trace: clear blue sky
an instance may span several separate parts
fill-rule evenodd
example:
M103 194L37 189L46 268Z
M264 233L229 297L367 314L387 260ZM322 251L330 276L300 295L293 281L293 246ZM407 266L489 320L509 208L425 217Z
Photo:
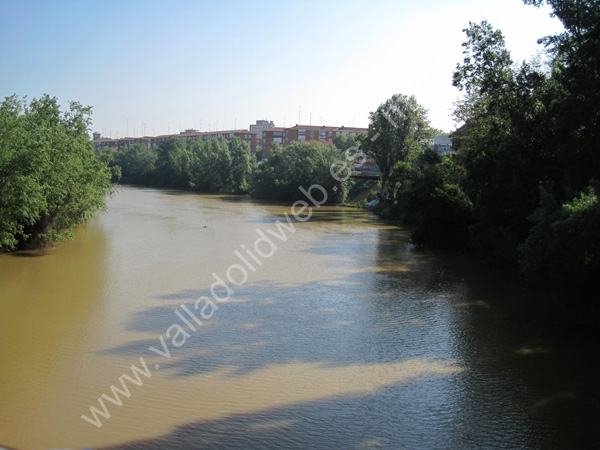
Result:
M549 17L549 10L523 5L521 0L396 1L249 1L42 1L0 1L0 98L14 93L30 98L46 93L58 97L63 105L72 100L94 107L93 129L113 136L142 135L143 124L147 135L179 132L180 128L223 129L246 128L257 119L267 118L281 126L298 124L299 106L302 124L315 124L367 126L369 112L395 93L414 95L428 110L432 125L449 131L454 127L450 109L460 93L450 84L453 70L462 57L463 30L469 22L487 19L504 33L515 60L523 61L537 52L537 38L563 30L558 20Z

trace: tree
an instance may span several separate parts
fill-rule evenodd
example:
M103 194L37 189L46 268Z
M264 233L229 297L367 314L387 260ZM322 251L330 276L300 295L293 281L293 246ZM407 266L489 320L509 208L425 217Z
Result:
M600 283L597 276L600 266L600 211L598 199L600 170L600 5L597 1L546 0L565 27L565 32L540 39L547 47L551 59L548 68L542 69L531 63L514 66L505 47L502 34L487 23L469 25L463 64L458 64L453 83L467 94L455 112L466 123L461 131L459 160L466 170L465 191L473 203L473 223L469 231L469 245L490 259L518 269L526 281L543 284L562 297L562 305L576 304L597 311L597 293ZM539 6L543 0L525 0L524 3Z
M467 194L474 204L474 222L470 229L470 245L477 253L495 263L510 266L516 266L519 243L526 238L530 228L527 218L538 205L538 185L552 175L556 170L552 156L547 154L550 144L546 127L548 119L545 97L550 87L548 76L526 63L516 68L505 46L503 34L486 22L479 24L471 23L466 32L468 39L463 45L465 57L463 63L458 65L453 80L455 86L467 94L459 104L456 113L458 118L465 121L467 133L460 140L461 153L459 158L467 171L465 186Z
M346 135L342 132L337 134L333 139L333 143L336 148L343 152L344 152L352 148L358 148L359 144L358 138L354 135Z
M250 146L237 137L236 137L228 142L228 149L231 156L231 161L229 185L231 193L246 193L249 189L249 184L248 179L252 171L254 157L251 153Z
M147 148L145 144L137 143L129 147L126 147L120 151L114 153L114 164L121 168L121 180L123 183L138 184L153 184L155 175L155 166L158 156L155 148Z
M555 189L560 191L561 200L569 200L586 188L590 179L600 177L600 80L600 3L595 0L546 0L553 9L552 15L560 19L566 29L563 33L542 38L539 42L544 44L552 56L552 69L553 88L552 95L548 102L551 112L552 123L548 131L552 136L552 144L562 169L562 179L555 182ZM523 0L527 4L540 6L544 0Z
M467 230L472 221L472 203L464 189L466 172L463 166L448 156L440 156L434 149L427 149L412 162L398 162L394 168L391 182L399 187L396 201L391 214L402 218L413 226L411 237L416 244L434 246L440 248L451 248L460 249L466 246L468 237Z
M361 138L361 149L375 159L381 171L382 191L388 190L390 178L395 164L400 161L407 161L420 153L432 136L432 132L427 117L427 112L417 101L414 96L409 97L405 95L396 94L379 106L375 112L371 112L368 133ZM396 194L391 191L392 197Z
M157 149L158 157L156 163L157 176L160 186L175 188L192 188L191 158L185 143L182 139L177 136L171 136L160 144Z
M83 224L98 211L105 207L105 196L111 192L111 172L104 161L95 154L88 133L91 109L72 101L67 111L61 111L57 99L44 95L28 104L14 95L5 99L0 105L0 250L40 247L71 236L69 230L76 225Z
M276 143L273 147L271 156L256 169L252 177L251 188L251 196L258 198L292 201L305 198L303 193L299 190L300 186L306 189L315 183L321 186L328 192L328 203L344 202L347 192L349 182L336 180L331 174L331 168L340 158L340 152L336 148L317 143L305 143L295 142L284 149Z
M530 235L521 247L519 260L521 272L528 282L543 282L563 297L579 304L596 303L597 294L599 285L598 276L600 272L600 208L598 183L594 183L582 192L571 201L561 205L557 203L551 184L540 187L541 193L540 207L529 217L533 225Z

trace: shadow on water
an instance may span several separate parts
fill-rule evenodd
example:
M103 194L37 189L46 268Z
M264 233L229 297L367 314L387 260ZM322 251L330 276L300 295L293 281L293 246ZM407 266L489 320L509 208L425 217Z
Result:
M36 258L50 255L55 252L51 249L43 249L39 250L23 250L11 252L1 253L0 254L5 254L13 257L22 258Z
M500 435L488 435L462 411L440 408L439 400L432 396L417 397L410 390L394 387L386 389L374 396L349 396L285 407L271 409L257 413L235 415L216 420L194 422L178 427L167 434L155 439L141 440L105 448L101 450L155 450L162 449L193 450L208 449L216 450L235 449L245 450L262 449L272 450L351 449L361 450L368 449L429 449L438 448L457 449L480 448L538 448L543 440L524 435L523 425ZM425 383L423 391L435 388L436 380Z
M364 283L364 275L356 274L337 280L335 285L323 282L304 283L295 285L274 283L248 284L239 288L229 301L217 304L218 308L197 332L191 332L184 346L173 350L175 358L160 366L172 370L172 376L179 377L191 376L226 368L230 369L229 376L241 376L277 364L296 362L316 363L331 367L355 364L372 364L401 361L410 358L448 358L447 340L428 335L419 323L410 324L401 316L420 306L415 301L419 294L406 295L404 299L392 295L380 297L371 293L369 285ZM157 300L169 300L173 304L156 306L135 313L127 325L129 330L142 333L157 333L157 339L138 341L103 352L125 356L153 355L148 350L149 346L159 347L158 336L165 333L172 324L181 322L174 310L184 304L194 311L194 302L201 296L211 296L210 291L183 290L180 292L157 296ZM379 279L387 276L375 274ZM223 288L219 294L226 296Z
M172 358L160 365L164 375L180 379L224 370L228 378L243 377L269 367L299 363L312 363L324 367L349 367L401 362L414 358L436 361L457 360L466 371L457 376L420 379L396 384L367 395L348 395L182 425L162 438L126 443L111 450L145 449L262 448L310 449L315 448L589 448L598 443L594 425L600 415L600 392L597 381L598 363L589 356L589 350L551 345L513 319L505 303L518 303L521 295L489 271L465 271L463 265L406 247L405 234L396 229L379 229L356 240L344 233L334 234L305 248L303 252L336 256L335 265L346 269L334 279L293 284L272 282L248 283L239 287L227 302L218 304L219 308L180 348L172 348ZM108 355L158 357L147 350L150 345L160 349L158 339L173 323L181 323L174 311L183 303L191 309L201 295L210 296L209 290L185 289L149 298L147 309L134 313L126 325L131 332L156 333L156 338L139 340L102 352ZM362 255L361 265L355 265L355 255Z
M462 311L457 315L455 305L463 301L465 287L457 280L451 280L424 257L406 251L404 235L396 230L380 230L371 234L371 239L350 239L345 234L333 235L306 248L304 252L338 257L331 263L345 270L334 279L299 283L260 282L234 287L230 300L217 304L218 310L195 332L190 332L184 346L174 349L175 357L160 366L170 369L173 377L185 377L230 368L229 376L241 376L275 364L298 362L316 363L331 367L358 364L394 363L410 358L463 359L462 343L452 339L452 329L465 328L470 312ZM146 309L135 312L126 324L130 331L142 333L156 333L156 339L137 340L115 348L104 350L105 354L125 356L155 355L147 350L150 345L159 348L159 339L171 325L182 322L174 312L183 304L194 311L194 303L202 296L213 298L208 288L203 290L189 289L154 296ZM375 254L374 267L355 267L355 254ZM226 297L225 289L220 288L216 294ZM369 244L376 241L374 248Z

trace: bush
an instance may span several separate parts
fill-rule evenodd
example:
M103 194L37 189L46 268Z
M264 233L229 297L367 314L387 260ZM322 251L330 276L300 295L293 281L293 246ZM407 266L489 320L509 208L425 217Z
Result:
M88 133L91 109L72 101L68 111L61 112L56 98L45 95L38 100L34 99L29 106L15 96L7 97L0 105L0 250L41 247L70 236L69 229L85 222L99 210L105 207L105 196L111 192L111 172L105 161L95 154Z
M284 149L275 144L271 157L260 165L254 172L251 184L251 195L257 198L293 201L306 198L299 188L300 187L307 189L314 184L322 186L328 193L327 203L342 203L347 195L348 181L338 182L330 173L331 166L337 161L343 159L343 156L336 148L314 143L309 144L295 142Z
M571 201L561 205L557 204L552 191L552 184L541 188L540 206L530 217L533 226L529 236L520 249L519 267L526 281L545 284L562 296L567 296L575 302L597 302L597 293L600 286L600 205L598 199L599 190L596 183L592 183L586 190L582 192Z

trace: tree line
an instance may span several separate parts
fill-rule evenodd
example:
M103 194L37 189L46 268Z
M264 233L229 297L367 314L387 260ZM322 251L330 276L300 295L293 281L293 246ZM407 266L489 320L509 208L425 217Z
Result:
M452 82L464 95L456 105L455 116L464 125L454 132L454 155L442 158L430 149L428 143L432 135L425 112L412 96L394 96L372 113L368 134L362 139L363 148L375 157L381 169L386 212L413 224L413 239L420 244L470 250L496 265L516 269L527 284L548 286L565 305L590 308L597 313L597 294L600 283L600 120L600 3L593 1L548 0L554 15L564 24L565 32L540 39L545 48L544 59L515 64L506 48L503 35L488 22L472 23L465 29L464 60L458 64ZM524 4L539 6L542 0L524 0Z
M293 143L284 149L276 143L273 147L271 157L257 166L249 145L238 138L229 140L222 139L202 140L198 138L182 139L174 135L158 145L148 148L142 144L135 144L118 151L111 150L112 165L117 169L115 179L126 184L137 184L167 188L185 189L200 192L235 194L249 194L256 198L286 201L294 201L302 196L299 186L307 187L313 184L320 184L333 193L328 202L343 201L350 183L337 181L331 177L330 167L342 154L337 148L315 143Z
M252 171L254 158L248 145L238 138L227 141L223 139L214 139L206 141L196 138L184 140L176 136L171 136L160 144L149 148L142 144L134 144L119 151L109 150L112 161L111 165L119 169L113 181L119 181L126 184L134 184L167 188L185 189L203 192L246 193L249 188L249 177Z

